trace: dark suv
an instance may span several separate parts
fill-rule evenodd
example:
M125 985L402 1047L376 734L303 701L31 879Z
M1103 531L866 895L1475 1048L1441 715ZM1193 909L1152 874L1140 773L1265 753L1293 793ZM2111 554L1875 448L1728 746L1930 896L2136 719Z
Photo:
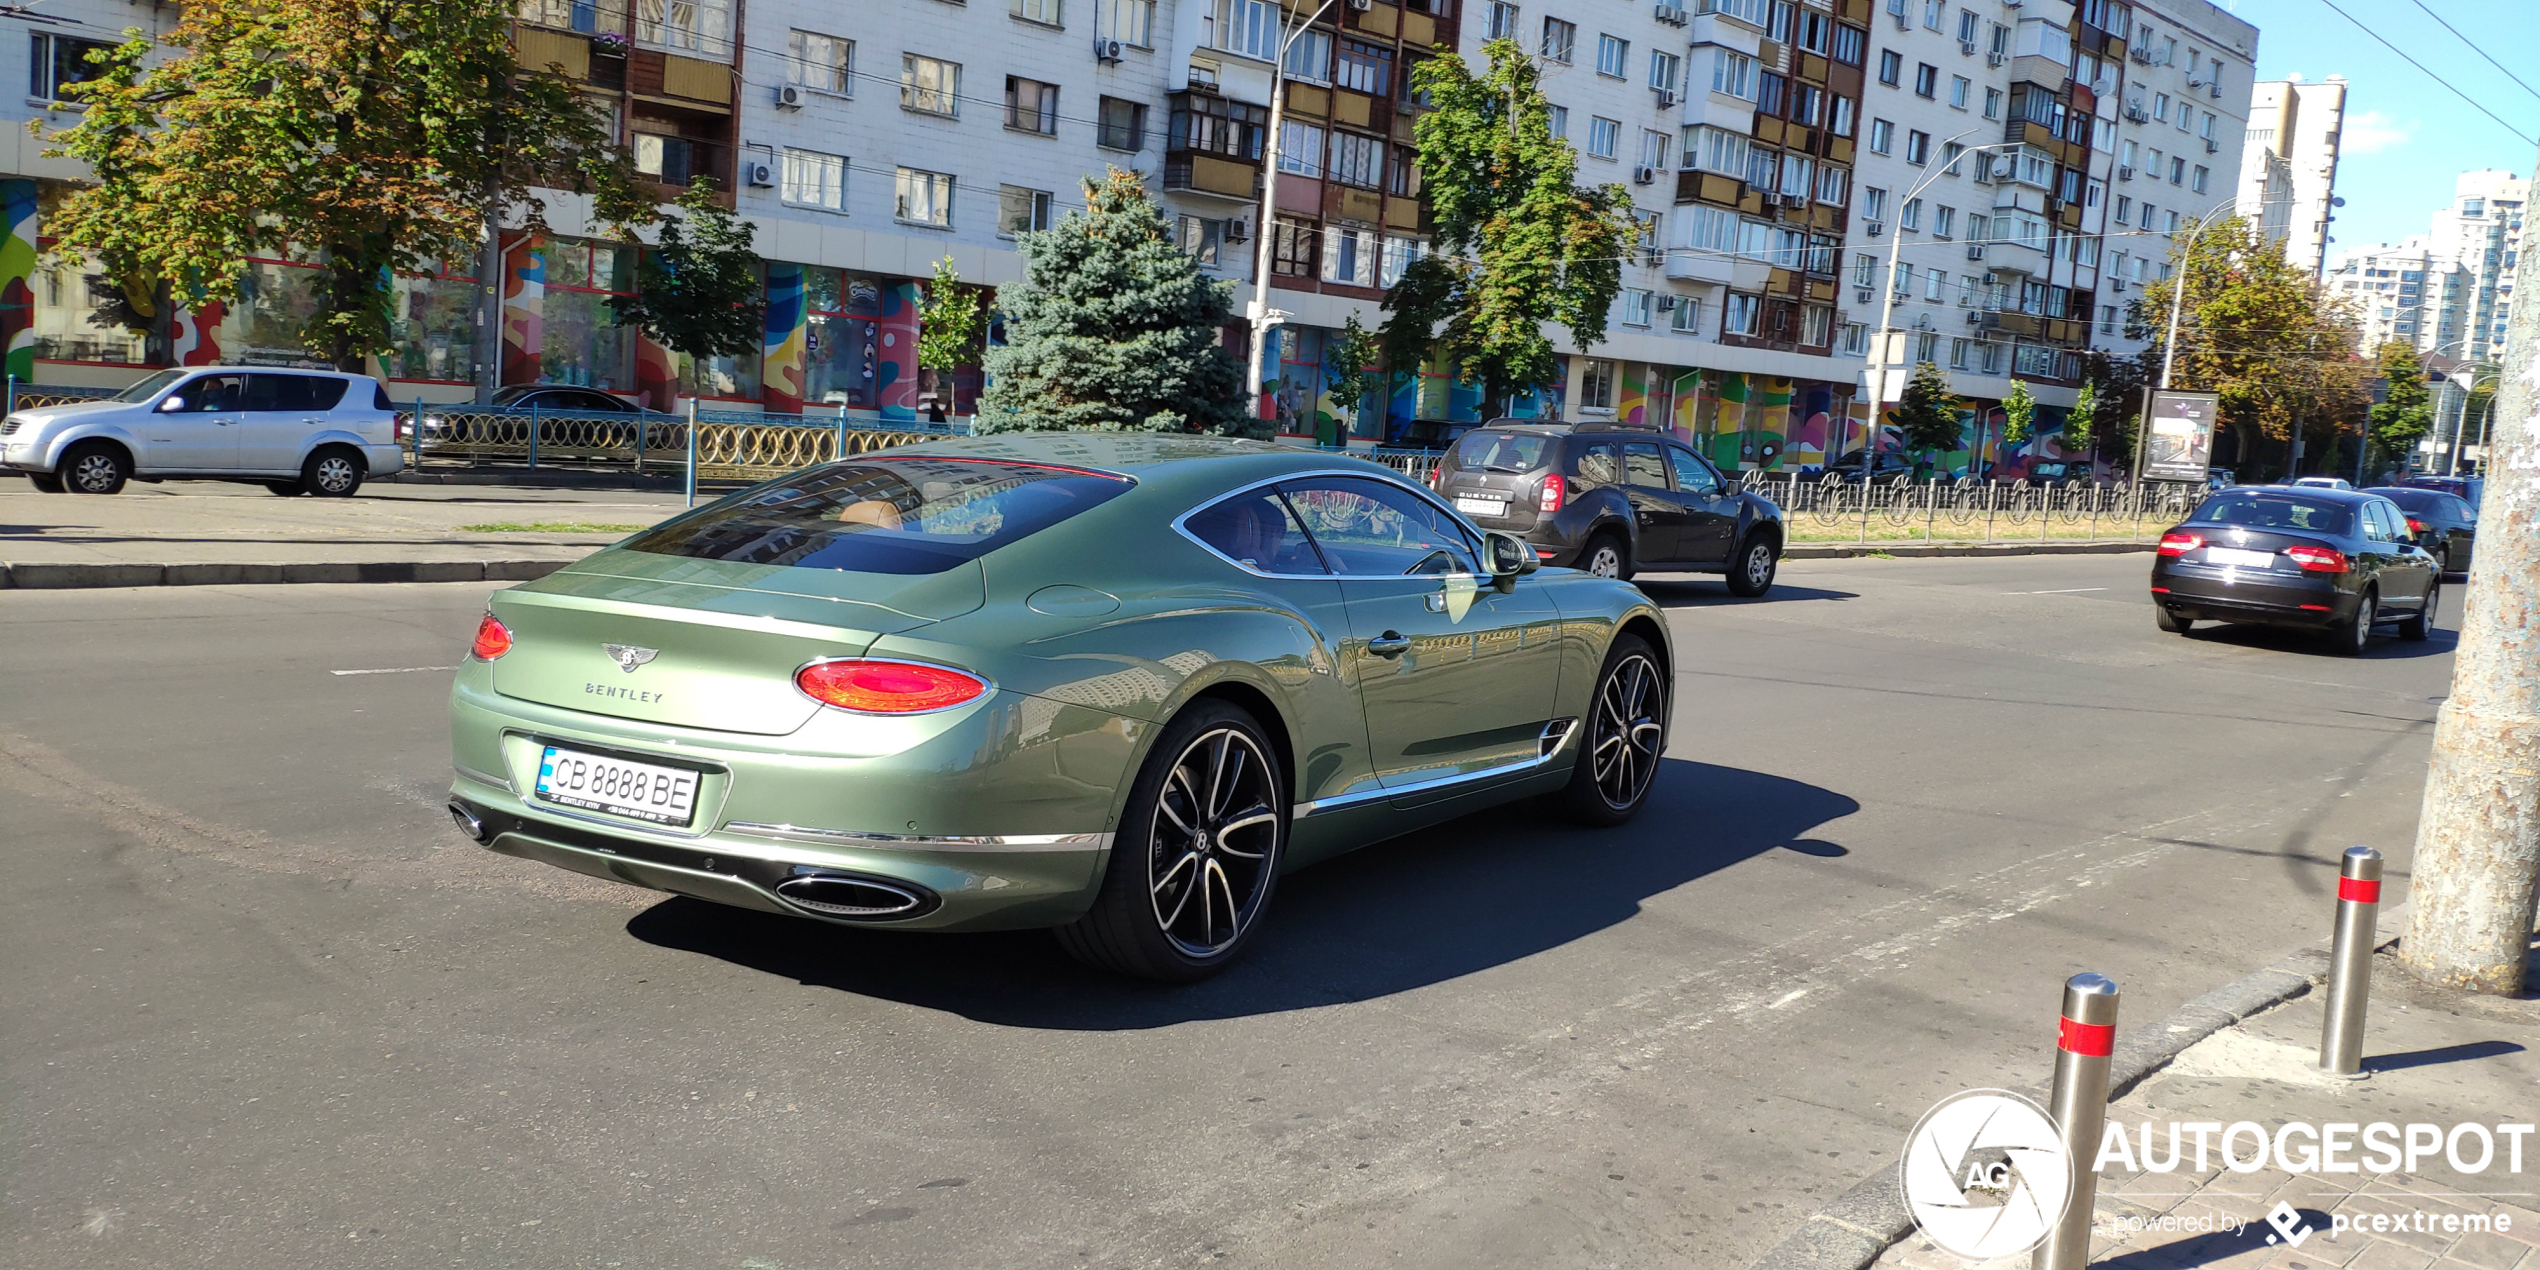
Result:
M1462 435L1440 462L1434 487L1479 527L1517 534L1533 544L1544 563L1627 579L1636 571L1724 573L1733 594L1759 596L1770 587L1785 540L1782 513L1772 502L1742 489L1687 446L1652 430L1593 425L1502 422L1481 426Z

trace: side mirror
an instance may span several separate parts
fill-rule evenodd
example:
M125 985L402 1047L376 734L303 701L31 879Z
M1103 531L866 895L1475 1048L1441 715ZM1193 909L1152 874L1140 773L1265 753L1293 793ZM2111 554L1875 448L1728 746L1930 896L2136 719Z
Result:
M156 413L177 413L186 410L188 404L185 398L181 396L170 396L163 399L156 409Z
M1515 535L1497 531L1486 531L1484 538L1484 551L1487 569L1497 589L1504 593L1513 589L1517 577L1536 572L1540 567L1540 560L1532 546Z

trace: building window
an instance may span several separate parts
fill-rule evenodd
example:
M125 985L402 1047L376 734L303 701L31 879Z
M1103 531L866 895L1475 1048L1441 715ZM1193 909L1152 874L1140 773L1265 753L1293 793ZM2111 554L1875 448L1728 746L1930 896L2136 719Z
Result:
M1012 76L1005 78L1005 126L1010 129L1042 135L1055 135L1058 116L1058 86Z
M732 54L732 7L729 0L639 0L635 6L637 42L681 53L697 53L728 62Z
M1851 98L1834 97L1829 115L1828 129L1836 136L1849 137L1854 136L1855 103Z
M1099 102L1098 146L1109 149L1132 152L1144 149L1144 122L1147 108L1144 104L1104 95Z
M1892 142L1893 126L1891 122L1883 119L1873 119L1870 125L1867 144L1870 151L1877 154L1886 155L1892 153Z
M1680 162L1685 168L1742 177L1747 167L1751 141L1746 135L1714 127L1696 125L1684 128L1681 135Z
M1170 120L1169 147L1174 150L1191 150L1246 160L1261 159L1267 114L1265 107L1230 101L1214 93L1175 94Z
M1155 0L1093 0L1097 7L1097 23L1101 36L1145 49L1152 46Z
M1653 325L1654 300L1652 291L1644 289L1624 289L1620 298L1622 325L1647 328Z
M1875 187L1865 187L1861 213L1868 219L1875 221L1884 220L1886 216L1887 190Z
M853 77L853 41L827 35L795 30L789 36L788 82L823 92L852 97Z
M1390 49L1353 40L1343 40L1340 45L1336 80L1340 86L1381 97L1388 92L1393 55Z
M1787 81L1784 76L1766 70L1757 75L1757 113L1769 116L1781 116L1785 114L1785 105Z
M1325 253L1321 277L1326 282L1367 287L1375 285L1374 276L1381 254L1381 241L1376 231L1344 228L1327 229L1330 250Z
M1290 119L1282 119L1278 166L1280 171L1316 178L1323 176L1324 132L1320 127Z
M1816 201L1827 206L1838 207L1844 206L1848 197L1849 169L1826 167L1820 173Z
M2156 121L2165 122L2169 121L2171 100L2167 93L2155 93L2152 113Z
M2171 184L2178 185L2184 183L2186 172L2186 164L2184 159L2179 157L2171 157L2168 179Z
M1547 128L1550 135L1554 137L1566 138L1568 111L1566 107L1557 105L1547 105Z
M2000 120L2002 111L2003 95L2001 90L1993 88L1986 88L1982 115L1989 120Z
M89 53L113 50L115 44L38 32L31 35L31 61L30 96L48 101L61 100L61 89L67 85L86 82L96 75L99 69L88 61Z
M1955 227L1956 209L1944 205L1935 209L1933 221L1933 232L1936 237L1947 238L1952 237Z
M2190 186L2193 191L2201 194L2207 192L2209 183L2210 175L2208 168L2200 165L2193 168Z
M950 117L958 117L961 68L959 64L913 54L904 54L901 81L901 104L904 109Z
M1922 226L1924 200L1914 197L1903 204L1899 220L1900 228L1911 231L1919 231Z
M999 192L999 216L997 232L999 237L1012 238L1021 233L1048 230L1052 223L1052 197L1051 192L1003 184Z
M1388 234L1384 241L1378 285L1389 288L1399 280L1411 262L1428 254L1428 246L1422 239Z
M1519 13L1518 5L1496 1L1489 5L1487 39L1515 38Z
M952 206L954 179L951 175L900 167L896 171L895 218L906 223L948 228L952 225Z
M845 179L849 164L846 157L790 148L783 150L780 198L788 204L837 212L845 211Z
M1542 31L1541 54L1547 60L1566 65L1573 61L1577 28L1573 23L1549 17L1544 20Z
M1579 404L1583 409L1598 410L1612 410L1614 405L1615 363L1605 359L1585 359L1581 377Z
M1619 79L1625 77L1629 42L1610 35L1600 35L1596 68L1599 74Z
M1918 64L1913 89L1916 95L1929 99L1935 97L1938 71L1937 67L1930 64Z
M1761 299L1757 296L1732 292L1727 294L1724 302L1722 330L1724 334L1754 336L1760 331Z
M1591 128L1586 150L1591 156L1610 160L1614 158L1619 137L1620 122L1602 117L1592 117Z
M1177 236L1180 247L1204 266L1214 267L1219 264L1225 224L1223 220L1202 218L1184 215L1178 217Z
M1830 308L1821 306L1805 306L1802 313L1802 331L1799 343L1809 346L1824 346L1829 344L1832 332L1834 311Z
M1670 92L1677 91L1681 72L1681 59L1675 55L1654 50L1650 57L1649 88Z
M1834 28L1832 47L1832 56L1835 61L1848 65L1861 66L1865 54L1867 39L1867 32L1859 27L1837 23Z
M1055 26L1061 25L1063 0L1010 0L1010 11L1013 16L1038 23Z
M1880 82L1892 87L1899 86L1901 75L1901 56L1896 50L1883 50L1880 54L1878 76Z
M1842 350L1845 354L1856 356L1864 355L1866 351L1867 329L1863 323L1847 323L1842 328Z
M1961 110L1968 108L1972 83L1967 77L1953 75L1949 103L1953 107Z
M1386 192L1402 197L1418 197L1421 185L1417 179L1416 151L1410 147L1396 146L1393 150L1392 161L1386 172Z
M1691 296L1676 296L1674 300L1674 306L1670 313L1670 329L1678 333L1698 334L1701 328L1701 299Z
M1330 172L1332 178L1345 184L1370 189L1382 188L1384 163L1387 146L1383 140L1336 130L1331 135Z
M1213 0L1204 21L1213 28L1209 42L1212 47L1267 62L1275 59L1281 36L1281 11L1272 0Z
M1315 273L1318 257L1319 233L1313 223L1280 216L1275 223L1272 245L1272 270L1274 274L1295 277L1311 276Z
M1715 63L1712 91L1752 101L1753 93L1754 63L1749 57L1723 49L1715 49Z
M1927 163L1929 157L1930 135L1918 130L1910 130L1905 155L1907 162L1919 165Z
M1284 73L1289 78L1316 84L1331 84L1336 41L1330 33L1313 27L1295 34L1284 62Z

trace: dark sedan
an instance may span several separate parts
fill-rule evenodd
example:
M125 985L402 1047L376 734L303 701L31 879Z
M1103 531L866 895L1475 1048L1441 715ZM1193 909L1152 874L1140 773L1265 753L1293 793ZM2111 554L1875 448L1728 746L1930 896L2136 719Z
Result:
M1899 477L1911 477L1915 470L1915 463L1903 455L1893 452L1884 452L1867 456L1863 450L1853 450L1809 473L1820 478L1830 475L1847 484L1863 483L1865 464L1867 464L1868 480L1874 482L1891 481Z
M1509 423L1488 424L1465 433L1441 460L1432 484L1478 527L1517 534L1533 546L1544 563L1625 579L1639 570L1723 573L1731 593L1752 598L1770 589L1785 538L1780 508L1741 487L1686 445L1654 430L1591 425Z
M2388 498L2402 510L2413 539L2434 556L2444 574L2465 573L2469 567L2475 540L2476 512L2462 497L2442 490L2411 487L2377 487L2364 491Z
M2252 485L2209 495L2188 519L2162 535L2149 583L2160 629L2185 635L2200 620L2312 628L2326 632L2337 652L2362 652L2378 624L2395 622L2403 639L2425 640L2438 614L2441 576L2433 556L2412 542L2404 513L2390 500L2372 492Z

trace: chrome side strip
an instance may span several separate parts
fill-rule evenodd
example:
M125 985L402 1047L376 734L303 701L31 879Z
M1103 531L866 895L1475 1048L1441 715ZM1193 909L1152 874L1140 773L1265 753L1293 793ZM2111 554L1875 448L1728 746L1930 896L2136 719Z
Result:
M1569 740L1579 731L1575 718L1553 719L1544 729L1540 755L1487 768L1294 804L1291 818L1300 819L1406 795L1431 792L1456 786L1518 775L1548 765L1567 749Z
M1114 837L1110 832L984 836L929 836L850 831L754 822L730 822L722 827L725 832L764 839L881 850L1016 852L1106 850Z
M458 776L511 793L517 792L511 781L507 778L487 773L462 765L454 764L453 769Z

